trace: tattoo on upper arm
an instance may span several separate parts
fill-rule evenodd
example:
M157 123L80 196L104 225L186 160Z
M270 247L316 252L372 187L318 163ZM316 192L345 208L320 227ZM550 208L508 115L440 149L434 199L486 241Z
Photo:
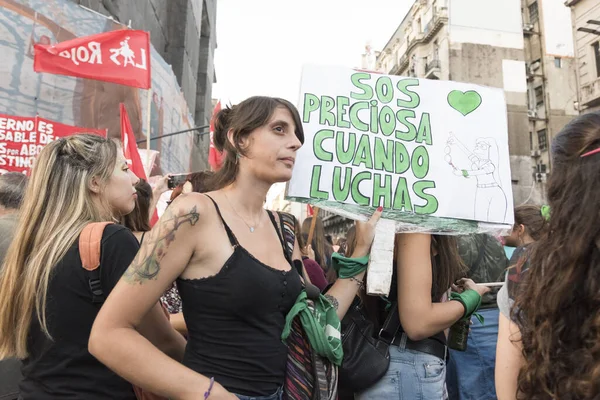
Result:
M138 283L143 284L145 281L155 279L160 271L160 262L167 252L170 245L175 239L177 229L188 222L193 227L200 218L195 205L191 210L187 211L183 210L173 210L170 206L155 228L147 235L142 247L136 256L134 260L123 276L124 280L133 284Z
M334 296L327 294L325 294L324 297L330 302L333 307L337 310L339 309L339 301Z

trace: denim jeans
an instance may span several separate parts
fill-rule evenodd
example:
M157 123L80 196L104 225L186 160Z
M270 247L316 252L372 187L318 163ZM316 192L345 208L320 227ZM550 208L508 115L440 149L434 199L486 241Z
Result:
M263 396L248 396L236 394L237 397L241 400L282 400L283 392L283 388L279 388L276 392L271 395Z
M398 346L390 346L390 366L383 378L372 387L360 393L355 394L355 400L379 400L383 399L414 400L442 400L446 398L445 382L446 366L442 359L425 353L404 349Z
M485 324L481 325L476 318L472 318L471 332L469 333L466 352L451 350L448 365L447 383L450 400L496 400L496 396L494 375L495 369L496 347L498 332L498 324L499 312L497 308L479 310L479 314L485 318Z

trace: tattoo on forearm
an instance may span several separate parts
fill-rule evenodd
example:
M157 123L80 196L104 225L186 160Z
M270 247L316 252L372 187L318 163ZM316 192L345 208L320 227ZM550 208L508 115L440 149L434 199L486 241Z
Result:
M334 296L327 294L325 294L324 297L330 302L333 307L337 310L339 309L339 301Z
M138 283L143 284L145 281L155 279L160 271L160 262L166 254L170 244L174 241L177 230L184 224L188 223L193 227L200 218L195 206L189 211L168 209L161 219L158 225L147 236L143 244L131 265L124 274L123 277L126 281L133 284Z

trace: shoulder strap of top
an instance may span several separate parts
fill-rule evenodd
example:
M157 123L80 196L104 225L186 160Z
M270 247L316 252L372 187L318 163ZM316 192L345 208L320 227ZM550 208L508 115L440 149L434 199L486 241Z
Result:
M147 232L145 231L143 232L142 233L139 244L141 246L143 243L145 235Z
M231 244L233 246L239 245L239 243L237 239L223 218L219 207L215 201L212 197L206 194L203 194L211 200L214 205L218 215L222 222L227 234Z

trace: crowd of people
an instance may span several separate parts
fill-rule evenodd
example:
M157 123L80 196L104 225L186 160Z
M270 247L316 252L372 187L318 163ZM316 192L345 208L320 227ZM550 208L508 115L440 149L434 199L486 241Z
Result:
M365 287L368 257L382 208L378 208L368 222L357 222L343 238L329 239L318 215L302 221L264 208L265 195L274 183L290 181L297 151L305 140L298 109L285 99L253 97L222 111L216 116L214 142L225 158L219 171L193 173L173 191L165 211L153 228L150 223L159 199L168 189L168 175L152 185L133 174L115 141L85 133L55 140L43 148L29 177L14 173L0 175L0 399L212 399L253 399L262 400L319 398L292 391L290 380L334 383L329 399L600 399L600 210L600 113L584 114L567 125L552 143L552 173L548 181L547 206L526 204L516 207L514 229L502 239L484 233L464 236L406 233L395 235L393 284L389 296L368 296ZM359 308L368 322L370 338L384 344L389 366L365 365L361 367L385 371L365 387L343 379L350 371L340 354L360 358L362 349L349 347L348 320ZM290 353L294 345L286 338L297 314L313 353L312 365L335 365L341 372L339 381L328 371L325 377L302 368L304 376L290 376ZM452 331L465 320L471 326L462 349L453 344ZM96 263L88 262L96 247L99 254Z

